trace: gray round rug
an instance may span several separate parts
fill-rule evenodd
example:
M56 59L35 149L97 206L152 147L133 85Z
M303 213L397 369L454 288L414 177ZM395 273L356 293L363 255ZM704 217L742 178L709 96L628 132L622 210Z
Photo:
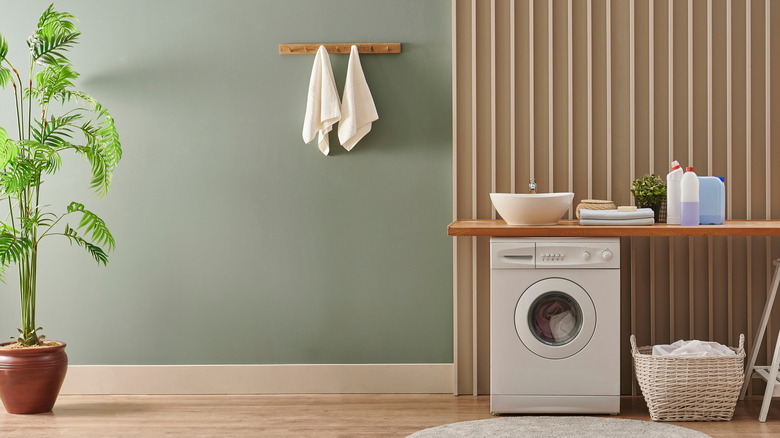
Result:
M452 437L487 438L499 438L532 437L536 438L591 437L618 438L631 437L654 438L702 438L710 436L698 431L664 423L616 418L559 416L520 416L461 422L426 429L410 434L408 438L448 438Z

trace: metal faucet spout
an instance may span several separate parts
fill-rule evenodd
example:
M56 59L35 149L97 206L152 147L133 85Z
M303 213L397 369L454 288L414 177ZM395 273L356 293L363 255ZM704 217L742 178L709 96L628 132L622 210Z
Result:
M535 178L531 178L529 182L529 194L535 194L536 192L537 187L536 183Z

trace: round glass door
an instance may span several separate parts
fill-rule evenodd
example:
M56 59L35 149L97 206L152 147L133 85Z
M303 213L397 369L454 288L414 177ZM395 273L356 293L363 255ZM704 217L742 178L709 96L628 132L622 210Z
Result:
M571 280L560 278L547 278L533 284L520 296L515 311L515 328L520 339L527 348L539 356L552 359L560 359L574 355L587 345L595 330L596 318L595 308L592 301L584 289Z
M545 293L535 299L528 314L528 324L537 340L547 345L554 346L561 346L567 344L576 338L582 327L582 312L580 306L571 296L559 291Z

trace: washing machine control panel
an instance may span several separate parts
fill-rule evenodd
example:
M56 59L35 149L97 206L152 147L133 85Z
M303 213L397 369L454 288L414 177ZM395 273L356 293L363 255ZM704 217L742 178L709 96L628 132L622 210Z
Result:
M561 242L537 242L536 247L536 267L539 268L619 268L619 245L617 248L594 242L579 242L575 244L569 244Z
M497 238L493 237L491 241L491 269L564 269L568 268L579 269L620 269L620 242L618 238L533 238L515 237Z

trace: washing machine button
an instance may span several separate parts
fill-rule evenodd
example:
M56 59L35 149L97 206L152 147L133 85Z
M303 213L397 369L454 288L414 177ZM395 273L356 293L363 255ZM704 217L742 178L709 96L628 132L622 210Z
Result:
M591 256L590 252L586 251L584 251L582 255L582 259L587 261L588 260L592 257Z
M604 261L608 261L612 260L613 256L613 252L609 250L605 250L601 253L601 257Z

